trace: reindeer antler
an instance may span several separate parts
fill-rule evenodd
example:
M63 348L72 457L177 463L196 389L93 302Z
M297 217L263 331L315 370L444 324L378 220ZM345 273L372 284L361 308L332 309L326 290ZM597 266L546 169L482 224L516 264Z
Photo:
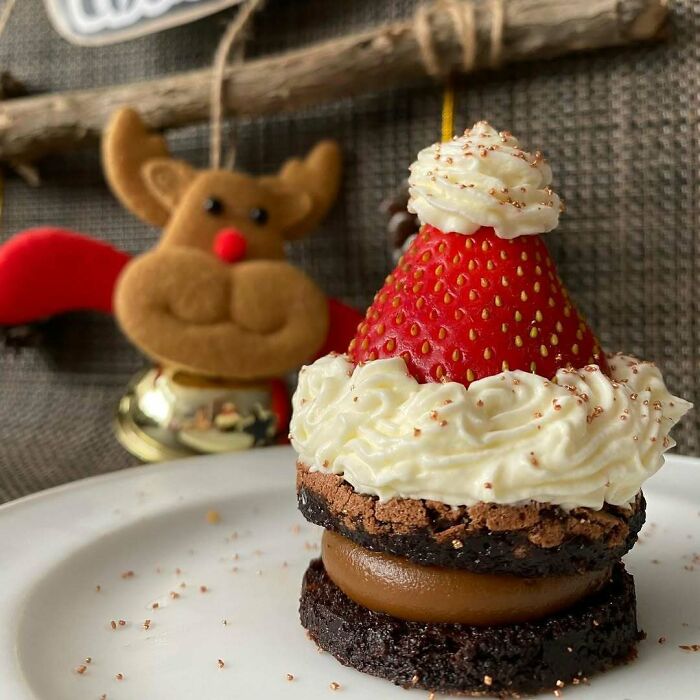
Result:
M302 220L284 233L286 239L300 238L312 231L326 215L336 199L340 185L342 165L342 153L336 141L324 140L316 145L304 160L296 158L285 162L276 177L262 178L263 181L279 183L293 189L309 193L314 203L308 215Z
M138 113L130 108L122 108L112 116L103 136L102 147L103 170L109 186L119 201L130 211L147 223L162 228L168 221L170 213L154 195L144 181L142 168L146 162L156 158L168 158L169 152L165 139L160 135L149 132Z

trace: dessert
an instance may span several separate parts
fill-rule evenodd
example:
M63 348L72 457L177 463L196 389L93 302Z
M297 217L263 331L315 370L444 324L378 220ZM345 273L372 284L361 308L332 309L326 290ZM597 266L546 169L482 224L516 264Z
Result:
M620 559L634 544L646 514L641 484L663 464L663 453L674 444L668 433L691 405L669 393L656 366L622 354L605 355L595 335L573 305L540 236L556 227L562 203L550 187L551 170L540 154L524 152L512 135L480 122L462 136L423 150L411 168L409 209L422 221L419 233L375 297L345 355L327 355L302 370L293 402L291 441L298 453L297 484L299 507L307 519L324 527L321 559L311 562L302 586L300 617L312 640L343 663L403 685L436 691L507 696L562 688L634 656L637 637L634 584Z

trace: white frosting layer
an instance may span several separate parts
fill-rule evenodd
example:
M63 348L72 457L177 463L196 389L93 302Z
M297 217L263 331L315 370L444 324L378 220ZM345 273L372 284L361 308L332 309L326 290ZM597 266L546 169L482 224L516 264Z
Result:
M293 397L292 442L302 461L314 470L342 475L358 492L379 496L382 501L393 497L433 499L453 506L472 505L480 501L513 504L530 500L558 504L565 508L581 506L600 509L604 503L628 505L646 480L663 465L663 453L675 444L668 434L673 425L688 411L692 404L670 395L656 366L620 355L609 358L613 381L593 365L579 370L560 370L554 381L520 371L508 371L476 381L467 388L456 382L419 384L409 373L402 358L380 359L356 367L343 355L328 355L302 370L297 391Z
M505 239L551 231L557 226L561 205L560 199L549 187L552 175L550 168L538 151L533 155L520 149L517 140L507 132L498 132L485 122L478 122L472 129L448 142L434 144L418 153L417 160L410 166L408 210L418 215L422 224L430 224L445 232L473 233L482 226L493 227L497 235Z

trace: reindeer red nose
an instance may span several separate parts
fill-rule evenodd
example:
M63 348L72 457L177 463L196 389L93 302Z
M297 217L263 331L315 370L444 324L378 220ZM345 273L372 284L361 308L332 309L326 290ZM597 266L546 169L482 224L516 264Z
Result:
M246 253L247 245L245 237L237 230L233 228L226 228L220 230L216 235L213 245L213 251L221 260L227 263L234 263L244 258Z

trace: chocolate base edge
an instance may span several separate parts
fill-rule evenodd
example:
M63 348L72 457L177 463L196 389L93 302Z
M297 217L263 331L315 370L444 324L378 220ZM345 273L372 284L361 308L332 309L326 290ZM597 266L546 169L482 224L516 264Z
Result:
M464 625L409 622L367 610L347 598L328 577L320 560L313 560L304 575L300 605L300 618L311 639L345 665L366 673L384 678L399 686L422 688L431 691L481 696L516 697L586 682L589 676L635 658L638 638L634 582L621 563L615 567L609 583L603 590L569 610L537 622L481 628Z
M298 468L297 481L298 508L308 521L338 533L368 549L403 556L418 564L466 569L478 573L510 574L530 577L573 574L578 572L601 570L611 566L632 548L645 519L645 500L641 493L633 509L626 512L611 506L612 511L592 512L579 508L579 518L573 518L573 527L568 524L571 515L557 509L542 510L534 526L520 529L490 529L482 524L475 526L467 508L450 509L440 504L423 501L411 501L410 506L422 509L422 523L407 527L405 521L393 522L391 512L384 521L378 518L381 505L375 497L358 494L341 477L310 472ZM335 481L335 487L350 491L354 500L360 499L361 507L356 512L333 505L311 484L319 479ZM577 528L578 523L585 532L585 519L591 515L602 516L613 522L614 531L603 532L599 539L592 539ZM538 527L557 525L565 516L568 523L558 527L560 542L553 546L534 537ZM395 499L397 509L408 506L408 499Z

